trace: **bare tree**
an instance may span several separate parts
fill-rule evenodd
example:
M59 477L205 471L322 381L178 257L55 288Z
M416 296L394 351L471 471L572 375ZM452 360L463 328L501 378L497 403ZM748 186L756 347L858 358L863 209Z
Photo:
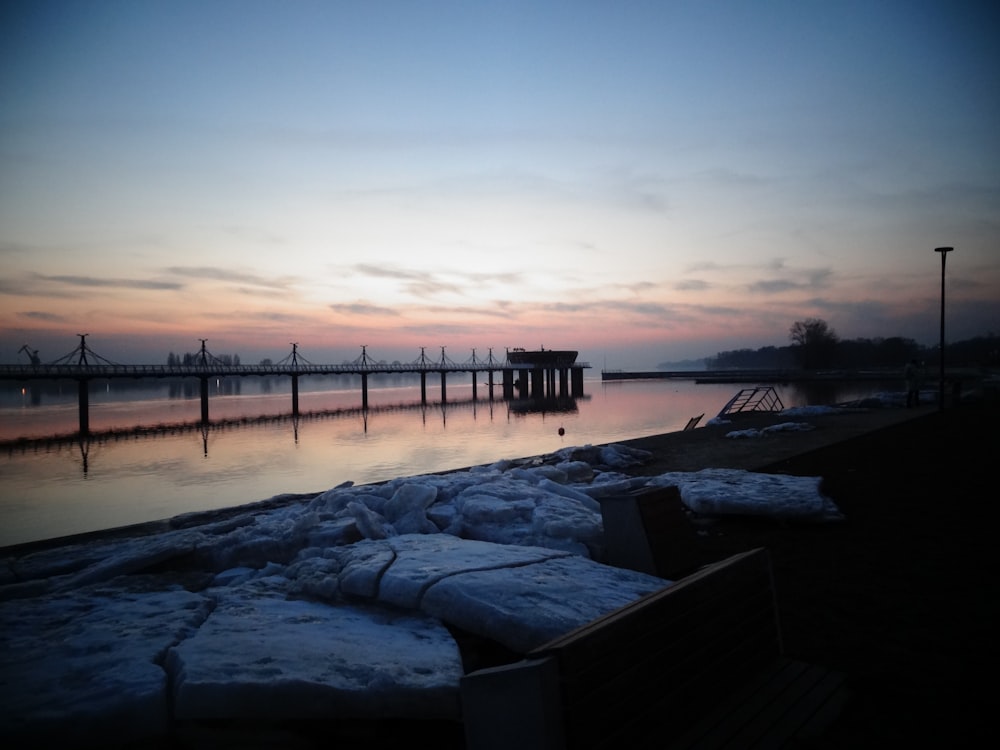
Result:
M806 369L815 369L823 367L828 367L833 363L838 341L837 335L824 320L816 318L808 318L803 321L796 321L790 328L789 337L795 347L802 365Z

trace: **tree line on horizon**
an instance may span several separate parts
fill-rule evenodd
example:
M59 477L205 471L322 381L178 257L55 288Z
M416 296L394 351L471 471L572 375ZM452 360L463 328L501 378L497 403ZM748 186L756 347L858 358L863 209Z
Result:
M202 352L192 353L188 352L178 356L175 352L169 352L167 359L167 365L171 367L184 366L195 366L201 363L202 359ZM238 354L232 355L226 354L221 356L210 355L213 362L227 366L236 366L240 365L240 358Z
M913 359L930 364L938 363L939 345L925 346L912 339L902 337L841 339L826 321L815 317L793 323L789 330L790 344L782 347L770 346L723 351L703 360L705 368L712 370L743 369L835 369L898 368ZM956 366L1000 367L1000 335L990 334L945 344L946 363ZM201 362L201 352L178 354L170 352L167 358L167 366L194 366ZM240 365L239 354L210 355L215 362L225 365ZM269 358L260 364L273 364Z
M832 328L822 319L809 318L795 323L789 329L790 344L782 347L768 346L759 348L724 351L704 360L707 369L834 369L899 368L912 359L931 364L939 363L939 345L924 346L912 339L903 337L840 339ZM1000 365L1000 335L990 334L945 344L945 360L948 365L987 367Z

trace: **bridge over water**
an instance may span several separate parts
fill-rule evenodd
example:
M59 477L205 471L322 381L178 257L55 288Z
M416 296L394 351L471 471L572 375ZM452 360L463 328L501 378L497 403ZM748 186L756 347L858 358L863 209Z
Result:
M201 339L201 349L191 363L161 365L132 365L115 363L97 354L86 344L86 334L79 334L80 343L72 352L51 363L42 363L35 352L23 346L31 360L30 364L0 365L0 380L21 382L71 380L78 382L79 420L81 435L89 434L89 383L94 380L160 378L197 378L200 382L202 423L209 423L209 382L227 377L268 376L289 376L292 384L292 415L299 415L299 378L305 376L349 375L361 377L362 409L368 409L368 376L378 374L419 374L422 405L427 403L427 374L437 374L440 379L441 402L447 402L447 375L468 372L472 378L472 400L478 400L478 374L487 373L489 400L494 398L494 374L501 373L503 398L550 398L583 395L583 370L591 367L586 363L558 364L523 362L512 363L506 355L502 361L494 357L491 348L487 359L477 359L474 348L470 360L459 363L448 358L442 346L440 360L429 359L422 347L420 356L410 363L376 361L368 355L365 345L356 361L340 364L314 364L301 356L295 343L290 354L277 363L251 365L233 364L212 355L207 349L205 339Z

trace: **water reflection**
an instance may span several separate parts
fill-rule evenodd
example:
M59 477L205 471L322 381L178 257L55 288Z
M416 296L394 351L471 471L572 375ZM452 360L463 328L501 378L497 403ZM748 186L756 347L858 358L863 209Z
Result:
M521 415L556 413L564 414L578 412L577 398L561 397L540 399L515 399L498 402L471 398L441 402L403 402L363 407L353 407L295 413L267 414L212 420L206 423L200 420L138 425L127 428L91 430L85 436L78 431L52 434L41 437L0 440L0 445L9 454L47 451L60 446L78 446L83 459L82 470L86 475L90 467L87 458L91 446L123 441L151 440L181 435L187 433L199 433L202 438L202 453L205 458L209 456L209 437L215 433L240 428L291 425L293 443L298 444L301 423L322 420L360 419L364 433L368 432L369 418L388 413L420 412L422 421L426 426L428 413L440 415L442 427L446 427L449 411L471 411L474 420L484 405L491 421L494 416L494 405L501 406L512 414Z
M191 400L200 398L200 382L198 378L171 378L106 379L94 378L89 381L88 388L92 403L166 399L175 400ZM19 407L43 407L76 402L78 395L77 381L70 379L32 381L23 385L9 380L0 384L0 408ZM284 376L248 376L216 378L210 382L212 396L241 396L290 394L292 389L291 378ZM358 375L304 375L299 376L300 393L360 392L362 378ZM369 374L369 388L374 389L410 388L419 383L419 377L412 374L380 374ZM449 389L458 384L449 383Z
M578 411L577 399L587 399L584 397L562 397L540 398L516 399L509 402L509 409L516 414L545 414L552 413L557 414L574 413Z
M372 389L368 409L361 409L359 392L345 389L301 393L299 418L290 413L290 399L284 394L248 394L214 399L212 421L200 423L197 399L181 400L110 401L91 411L91 439L82 442L76 435L75 393L68 402L31 409L0 409L0 437L31 435L21 440L7 439L0 466L0 546L164 518L188 512L232 506L280 495L319 492L347 481L363 484L543 454L573 445L600 444L682 429L692 416L706 414L703 424L729 401L739 386L660 381L588 382L584 398L529 403L472 398L469 384L449 386L449 401L421 404L419 387ZM882 390L880 383L846 384L831 394L828 383L780 386L780 395L785 406L853 400Z

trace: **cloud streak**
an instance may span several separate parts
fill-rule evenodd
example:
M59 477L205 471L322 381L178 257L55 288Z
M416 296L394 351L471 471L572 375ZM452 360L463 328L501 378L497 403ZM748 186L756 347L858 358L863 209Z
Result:
M39 280L73 287L92 288L109 288L130 289L150 291L175 291L182 288L181 283L156 280L94 277L88 276L60 275L43 276L38 275Z
M173 266L165 269L166 273L187 278L202 281L217 281L235 284L246 284L258 287L274 289L286 289L294 281L288 277L277 278L212 266Z
M24 318L32 321L36 321L48 323L62 323L69 322L65 316L54 313L42 311L22 311L17 313L20 318Z
M520 272L505 271L496 273L430 269L423 270L397 265L378 265L362 263L348 267L344 273L349 276L361 280L368 279L377 282L383 281L400 282L396 288L402 293L418 299L435 299L445 296L466 297L482 295L491 289L510 289L519 287L525 283L525 275Z
M336 303L328 305L329 309L339 314L349 316L361 316L396 317L400 315L399 311L393 308L362 302L356 302L352 303Z
M19 296L65 296L70 297L79 296L89 290L129 290L159 292L175 292L183 289L183 283L154 279L123 278L57 274L25 273L23 274L20 278L0 280L0 295Z

